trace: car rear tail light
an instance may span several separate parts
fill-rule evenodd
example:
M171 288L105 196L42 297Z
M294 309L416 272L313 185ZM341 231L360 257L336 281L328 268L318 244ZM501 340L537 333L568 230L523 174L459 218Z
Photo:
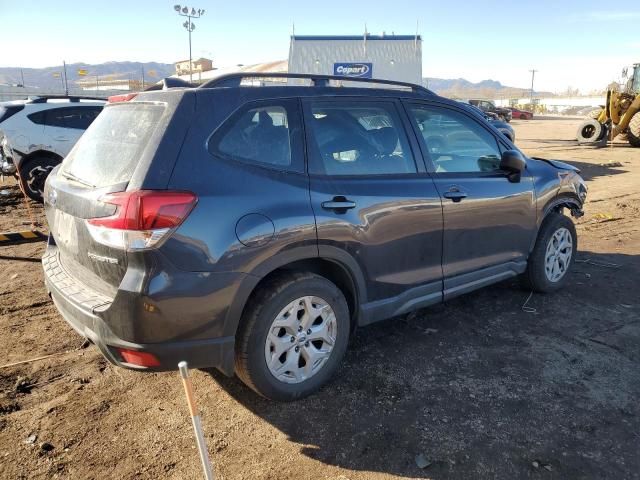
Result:
M125 102L129 101L135 98L138 94L139 93L132 93L128 94L114 95L108 97L108 103L112 103Z
M137 191L112 193L102 196L99 201L116 206L116 211L112 216L93 218L86 220L88 230L95 241L110 247L132 251L152 248L168 235L171 230L179 226L189 214L197 202L196 194L189 192L141 190Z
M157 357L151 353L147 352L133 350L122 348L116 348L116 349L122 358L124 362L134 365L146 367L157 367L161 365Z

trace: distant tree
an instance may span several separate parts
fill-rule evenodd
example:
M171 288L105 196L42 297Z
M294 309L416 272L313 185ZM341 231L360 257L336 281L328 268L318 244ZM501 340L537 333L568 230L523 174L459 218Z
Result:
M563 94L564 96L571 97L579 96L580 95L580 91L578 88L574 88L570 86L569 85Z

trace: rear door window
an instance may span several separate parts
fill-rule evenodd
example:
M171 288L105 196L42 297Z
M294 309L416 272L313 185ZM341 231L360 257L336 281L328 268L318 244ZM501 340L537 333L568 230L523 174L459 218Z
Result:
M85 132L63 162L62 173L95 187L103 187L129 181L141 156L163 113L164 107L160 105L138 104L134 103L126 104L122 103L107 107L104 110Z
M77 107L65 109L62 113L62 120L65 127L70 128L86 130L96 118L102 110L102 107L97 107L86 106L82 107Z
M309 145L310 173L322 175L380 175L417 173L416 165L403 127L393 102L380 101L353 101L346 99L331 101L310 101L305 115Z
M75 107L56 108L42 111L31 114L27 117L34 123L52 127L68 128L84 130L88 128L102 110L101 106L73 106Z
M300 172L304 171L304 161L298 153L296 136L300 129L297 110L297 102L290 100L274 100L270 101L253 102L241 108L214 133L209 142L209 152L217 156L240 162L259 165L270 168Z
M41 111L37 112L27 115L27 118L34 123L40 125L45 125L46 123L46 110Z

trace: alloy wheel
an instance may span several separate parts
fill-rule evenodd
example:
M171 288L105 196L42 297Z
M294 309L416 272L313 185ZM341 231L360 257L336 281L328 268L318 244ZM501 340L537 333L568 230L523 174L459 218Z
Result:
M278 380L289 384L300 383L309 379L320 371L328 361L336 341L337 331L337 323L334 311L328 303L320 297L312 296L305 296L291 302L281 310L269 327L265 344L265 359L270 373Z
M547 245L545 257L545 274L548 280L553 283L557 282L564 277L569 268L573 251L573 240L571 234L567 228L558 228L551 237Z

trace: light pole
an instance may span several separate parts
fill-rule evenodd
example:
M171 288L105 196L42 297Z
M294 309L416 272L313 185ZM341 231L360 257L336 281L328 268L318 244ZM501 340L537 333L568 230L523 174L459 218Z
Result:
M186 6L174 5L174 10L181 16L187 17L187 21L183 22L183 27L188 31L189 39L189 64L190 82L193 82L192 75L192 55L191 38L191 34L195 28L195 24L192 22L192 18L198 18L205 14L205 9L198 9L196 12L195 8L190 8Z
M534 86L534 81L535 73L539 71L534 69L530 70L531 74L532 74L531 81L530 99L531 107L533 110L533 106Z

